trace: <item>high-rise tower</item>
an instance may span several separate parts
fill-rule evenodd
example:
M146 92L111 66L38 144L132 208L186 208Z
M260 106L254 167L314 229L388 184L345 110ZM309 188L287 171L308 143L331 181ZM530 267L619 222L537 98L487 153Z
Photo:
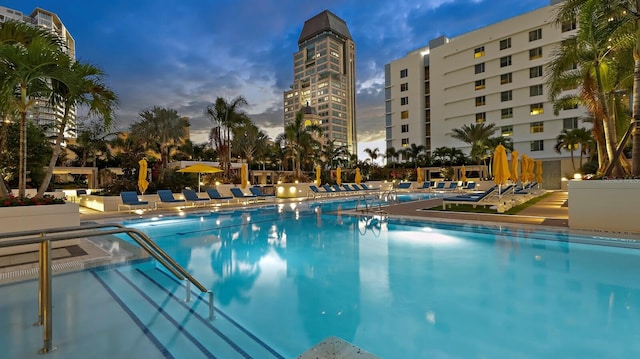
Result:
M311 108L315 113L314 118L323 129L325 139L334 140L336 146L345 145L352 154L357 151L356 128L356 111L355 98L356 94L355 67L355 44L344 20L326 10L305 22L298 41L299 50L293 55L294 69L294 80L290 90L284 93L284 121L285 125L295 119L296 114L303 109L308 112Z

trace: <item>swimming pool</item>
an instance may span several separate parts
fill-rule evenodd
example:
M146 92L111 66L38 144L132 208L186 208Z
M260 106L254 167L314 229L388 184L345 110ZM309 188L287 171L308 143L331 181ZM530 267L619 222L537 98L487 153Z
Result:
M121 310L112 298L126 298L135 286L149 290L158 284L173 296L181 295L179 285L159 273L150 263L76 273L55 279L69 289L81 285L111 324L93 334L113 338L111 345L132 348L126 353L154 352L176 357L259 357L294 358L328 336L338 336L382 358L628 358L640 356L640 285L640 254L634 241L532 227L396 220L370 216L356 216L334 213L338 206L350 207L352 203L330 201L192 214L151 220L131 220L124 224L143 230L199 280L213 289L216 297L216 321L191 328L198 314L185 314L173 320L175 328L155 323L181 306L165 295L147 299L155 304L150 308L135 301L122 300L125 307L141 320L135 325L117 325L115 312ZM0 294L16 307L25 283L0 287ZM16 312L9 314L7 304L3 304L0 314L14 324ZM199 337L205 330L219 330L217 335ZM175 348L184 348L185 342L193 347L186 353ZM205 312L204 305L195 303L195 311ZM114 284L115 277L125 277L124 284ZM16 340L10 329L4 340ZM90 299L75 299L82 307ZM65 306L75 303L66 297ZM104 345L103 351L115 350Z

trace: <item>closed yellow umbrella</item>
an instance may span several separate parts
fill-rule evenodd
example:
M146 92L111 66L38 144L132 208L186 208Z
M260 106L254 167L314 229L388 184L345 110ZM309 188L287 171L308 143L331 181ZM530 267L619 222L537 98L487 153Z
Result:
M317 167L316 165L316 175L315 184L318 186L320 186L321 180L321 168L319 164Z
M358 168L356 168L355 175L355 180L354 178L355 183L359 185L360 184L362 179L360 169Z
M467 180L466 173L466 169L465 165L462 165L460 170L461 174L461 180L462 182L466 182Z
M535 162L533 158L531 157L529 157L528 162L529 160L528 167L528 177L527 177L529 182L533 182L534 178L535 178L534 171L534 164Z
M543 171L542 166L542 162L541 160L537 160L536 163L536 181L538 184L542 183L543 179L542 178Z
M241 167L241 188L246 188L247 186L248 181L247 180L247 165L243 163Z
M529 157L525 154L524 156L523 154L521 161L522 161L520 178L523 183L524 183L528 182L527 178L528 174L527 170L528 160Z
M142 159L139 161L140 169L139 167L138 178L138 189L140 190L141 194L145 194L144 193L148 187L149 183L147 179L147 171L148 165L146 159Z
M341 180L341 169L339 166L336 171L336 183L339 185L341 185L342 181Z
M493 168L494 181L499 187L505 185L510 175L506 151L505 147L502 145L498 145L494 152L493 164Z
M516 183L517 182L519 178L518 173L518 155L519 155L518 151L514 150L512 153L510 172L511 172L511 178L512 182Z
M416 169L417 175L417 182L423 182L424 180L423 170L419 167Z

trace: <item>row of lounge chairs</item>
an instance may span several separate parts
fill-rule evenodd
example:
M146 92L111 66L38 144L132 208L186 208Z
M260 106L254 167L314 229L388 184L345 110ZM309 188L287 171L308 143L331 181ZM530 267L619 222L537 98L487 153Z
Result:
M348 184L336 185L338 184L330 185L326 184L319 187L314 185L310 185L309 187L311 191L308 197L318 197L329 196L350 195L354 195L367 193L377 191L377 189L372 188L367 185L363 183L359 185L357 184Z
M513 207L545 193L544 190L537 189L537 182L531 182L523 186L519 186L512 184L504 186L494 186L482 192L463 194L443 198L443 209L450 208L454 205L466 204L474 207L481 206L486 207L488 206L496 208L498 212L506 211Z
M401 191L426 191L449 192L459 191L463 192L476 191L476 183L472 181L467 182L451 181L433 181L427 180L417 187L413 187L413 182L401 182L397 185L396 190Z
M275 194L264 194L259 187L250 187L250 194L245 193L239 188L230 188L232 196L222 196L217 189L207 189L206 193L208 197L200 197L197 192L191 189L184 189L182 192L184 198L176 198L171 190L157 190L159 201L153 203L153 207L149 201L141 201L135 191L125 191L120 194L122 203L118 207L119 212L123 207L129 210L140 209L151 209L165 206L170 207L185 207L189 206L196 207L200 205L205 206L221 203L225 201L229 204L231 200L235 199L239 202L251 203L260 200L275 199Z

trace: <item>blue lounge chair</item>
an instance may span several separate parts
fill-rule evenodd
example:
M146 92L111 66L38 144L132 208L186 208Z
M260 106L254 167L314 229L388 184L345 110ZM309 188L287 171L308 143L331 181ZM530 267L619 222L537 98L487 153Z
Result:
M444 190L445 188L446 182L442 181L439 182L435 185L434 190Z
M186 201L183 199L176 199L171 191L172 190L158 190L157 193L159 197L161 205L162 204L171 204L169 205L184 204Z
M222 196L217 189L207 189L207 191L206 191L208 195L211 200L217 200L221 201L226 200L228 204L232 198L233 200L233 197L231 196Z
M183 189L183 191L182 192L187 202L191 202L192 206L197 206L198 203L203 204L203 206L209 205L211 201L210 198L203 198L199 197L197 193L193 190L189 189Z
M133 191L125 191L120 193L122 203L118 205L118 211L120 211L121 207L126 207L130 210L137 208L149 208L149 201L140 201L137 195L137 192Z
M497 197L498 188L499 187L495 186L490 188L483 192L476 194L465 194L449 197L443 198L443 209L446 209L448 204L450 208L450 206L454 204L472 204L474 208L478 205L493 205L498 203L494 201L488 201L489 198Z
M238 201L239 202L242 200L247 200L247 202L256 201L257 196L252 194L251 195L247 194L246 194L239 188L230 188L230 190L232 194Z
M251 194L257 197L258 198L267 199L271 199L275 200L275 194L265 194L261 191L260 187L251 187L250 190Z
M407 191L411 189L412 182L400 182L397 187L397 189L401 190L405 190Z
M449 183L449 186L445 186L442 190L447 191L454 191L458 189L458 183L457 181L453 181Z
M365 183L361 183L360 186L363 189L368 191L373 190L377 190L375 189L370 187Z
M310 185L309 187L312 192L307 195L310 197L315 198L319 196L320 197L324 197L332 195L334 193L331 191L329 191L325 188L324 187L321 189L314 185ZM312 195L313 196L310 196L308 195Z
M349 192L353 192L354 195L358 190L353 188L351 185L347 184L343 184L342 187L345 191Z
M430 191L432 189L431 185L432 185L431 181L424 181L422 185L423 186L418 187L417 190L426 190Z

